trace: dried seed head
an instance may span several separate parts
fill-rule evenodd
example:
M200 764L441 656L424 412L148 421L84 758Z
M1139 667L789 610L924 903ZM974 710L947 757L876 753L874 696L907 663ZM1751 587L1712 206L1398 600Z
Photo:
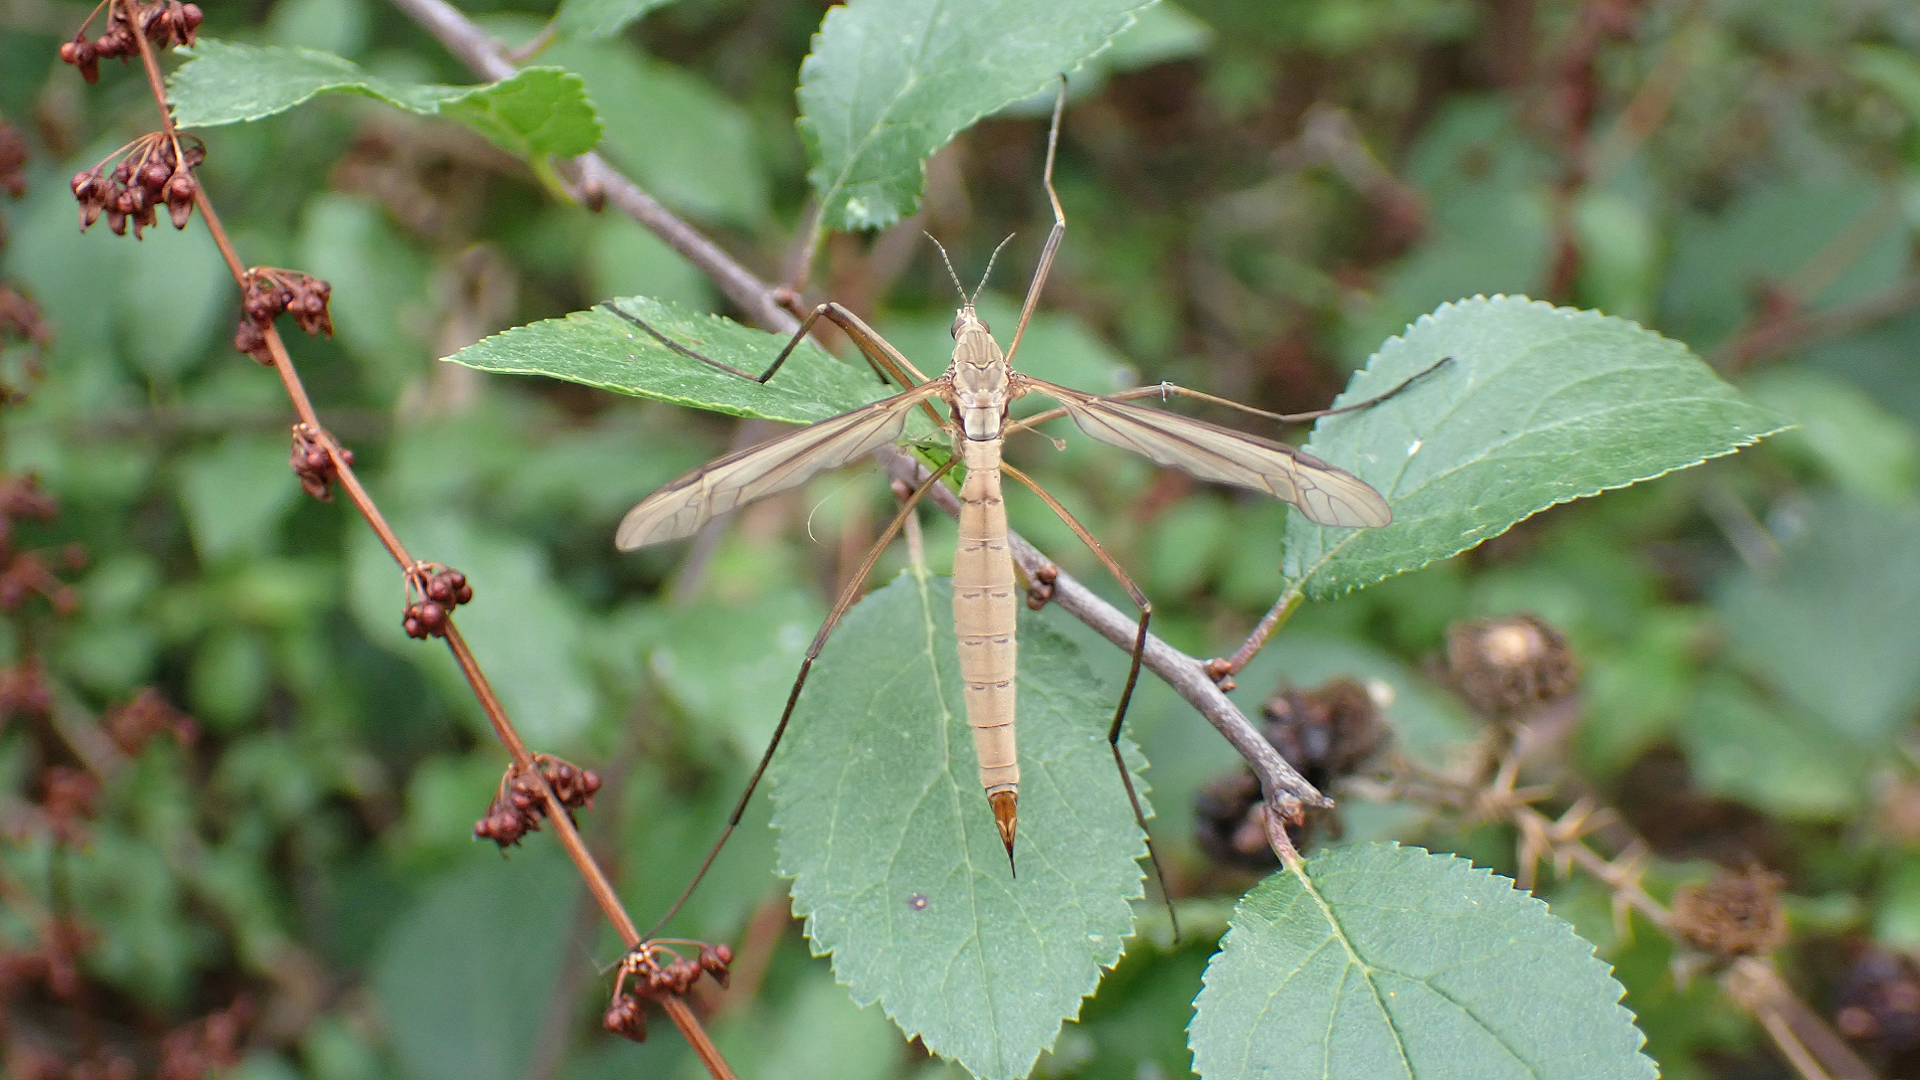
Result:
M1779 901L1781 878L1756 866L1741 874L1720 872L1707 885L1686 885L1676 892L1672 907L1672 928L1685 940L1704 951L1723 958L1769 953L1785 942L1787 931L1783 909Z
M1447 662L1451 678L1467 702L1484 717L1501 717L1530 706L1552 701L1573 692L1581 670L1563 635L1535 615L1523 614L1500 619L1486 619L1457 623L1448 630Z

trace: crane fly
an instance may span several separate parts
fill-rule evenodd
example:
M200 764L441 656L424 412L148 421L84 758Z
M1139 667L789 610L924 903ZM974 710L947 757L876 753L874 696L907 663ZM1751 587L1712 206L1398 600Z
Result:
M1025 298L1017 327L1004 354L964 288L951 332L955 344L949 367L930 379L851 311L831 301L814 308L767 370L757 376L689 350L626 311L611 308L671 350L765 384L819 319L826 318L847 333L883 380L907 388L901 393L710 462L659 489L629 511L618 526L615 544L624 551L692 536L716 516L791 488L899 440L914 409L924 409L952 438L955 452L911 493L853 575L805 655L776 730L717 844L662 926L691 894L736 825L785 731L814 660L877 561L925 493L957 464L964 466L952 595L965 706L980 767L980 783L1013 868L1020 772L1015 745L1016 614L1022 593L1010 551L1001 482L1004 474L1035 492L1077 535L1124 587L1139 610L1131 666L1109 730L1109 742L1139 825L1145 833L1144 815L1119 748L1121 726L1139 674L1151 608L1145 594L1060 503L1001 457L1005 436L1065 414L1086 435L1205 480L1248 488L1292 503L1311 521L1326 526L1383 527L1393 520L1386 499L1358 477L1285 444L1128 401L1151 396L1187 396L1289 423L1367 407L1403 390L1420 374L1374 399L1336 409L1289 415L1273 414L1166 383L1105 396L1083 393L1020 373L1011 366L1065 230L1065 216L1052 182L1065 83L1051 125L1043 181L1055 218ZM1053 399L1059 407L1021 420L1009 419L1010 403L1030 393ZM944 422L933 405L948 407Z

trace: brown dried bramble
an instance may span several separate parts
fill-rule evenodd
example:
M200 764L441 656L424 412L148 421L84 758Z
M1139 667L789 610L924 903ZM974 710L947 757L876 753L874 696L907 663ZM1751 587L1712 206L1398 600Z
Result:
M191 215L197 184L192 171L205 161L205 145L189 136L177 139L159 131L140 137L73 178L70 187L80 207L80 225L83 232L104 214L111 230L121 236L131 222L136 239L141 238L143 229L155 226L158 206L165 205L176 229L184 229Z
M272 365L273 358L267 346L266 331L282 312L292 312L299 327L311 336L332 336L333 328L328 307L331 289L328 282L297 271L265 267L255 267L247 271L242 303L243 313L234 338L234 347L264 365Z
M1706 952L1723 958L1770 953L1784 943L1787 933L1784 912L1779 899L1782 877L1755 866L1741 874L1719 872L1711 882L1684 886L1675 893L1672 908L1672 928L1685 941Z
M502 849L517 844L526 833L539 830L539 820L547 814L546 802L537 779L510 767L485 815L474 827L475 838L492 840ZM535 755L534 759L555 796L569 812L587 807L601 785L601 780L595 772L547 755Z
M195 4L169 0L142 3L137 0L116 0L110 4L107 29L96 39L90 41L85 35L86 23L76 33L74 40L63 44L58 51L62 60L77 67L89 84L98 82L98 64L101 59L120 58L124 61L140 53L135 26L154 49L165 49L177 44L192 45L203 18L202 10Z

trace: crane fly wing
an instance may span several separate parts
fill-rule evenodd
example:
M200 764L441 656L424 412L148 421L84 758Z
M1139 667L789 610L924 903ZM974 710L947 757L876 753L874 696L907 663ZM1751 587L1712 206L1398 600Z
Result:
M1027 377L1028 387L1060 402L1079 428L1092 439L1139 453L1159 465L1177 468L1205 480L1230 484L1268 493L1299 508L1310 521L1324 526L1381 527L1391 523L1393 513L1384 498L1360 478L1290 446L1180 415L1078 392Z
M616 531L616 546L624 551L691 536L711 518L762 498L799 486L819 473L840 467L898 439L911 408L945 390L945 381L936 379L896 396L810 425L800 430L717 459L660 488L627 512Z

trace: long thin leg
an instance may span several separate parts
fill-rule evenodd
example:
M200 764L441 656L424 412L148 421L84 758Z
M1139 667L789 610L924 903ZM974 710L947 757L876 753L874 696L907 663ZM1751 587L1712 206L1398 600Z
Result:
M1126 714L1138 680L1152 606L1144 593L1080 522L1059 502L1023 472L1002 462L1001 471L1033 491L1072 529L1128 593L1140 612L1127 678L1113 717L1108 735L1109 745L1138 824L1147 841L1148 853L1173 927L1174 939L1178 940L1179 930L1165 876L1146 822L1141 804L1119 746L1119 741Z
M1139 387L1101 396L1115 400L1131 400L1155 397L1179 396L1222 406L1284 424L1296 423L1368 409L1384 402L1403 392L1453 359L1448 355L1388 390L1365 400L1339 407L1292 414L1274 413L1203 392L1165 382L1150 386ZM1026 429L1066 415L1065 408L1054 408L1008 424L1005 429L1009 432Z
M643 320L609 302L602 305L618 316L634 324L667 348L679 354L764 385L783 365L802 339L808 335L816 321L824 316L847 334L882 381L910 389L929 380L906 357L850 310L835 302L829 301L820 305L807 315L786 345L763 373L756 375L705 355L673 340ZM937 425L943 421L928 402L923 407Z
M748 805L783 736L811 669L832 631L859 594L859 590L882 554L922 498L961 459L955 456L939 467L905 500L901 509L876 541L843 589L804 657L775 731L721 833L683 893L647 933L648 940L678 913L700 883L743 816Z
M1067 81L1063 73L1049 132L1047 156L1043 174L1043 183L1053 210L1054 221L1023 304L1020 319L1005 354L1006 361L1011 365L1048 275L1066 228L1066 218L1052 181L1058 139L1067 91Z

